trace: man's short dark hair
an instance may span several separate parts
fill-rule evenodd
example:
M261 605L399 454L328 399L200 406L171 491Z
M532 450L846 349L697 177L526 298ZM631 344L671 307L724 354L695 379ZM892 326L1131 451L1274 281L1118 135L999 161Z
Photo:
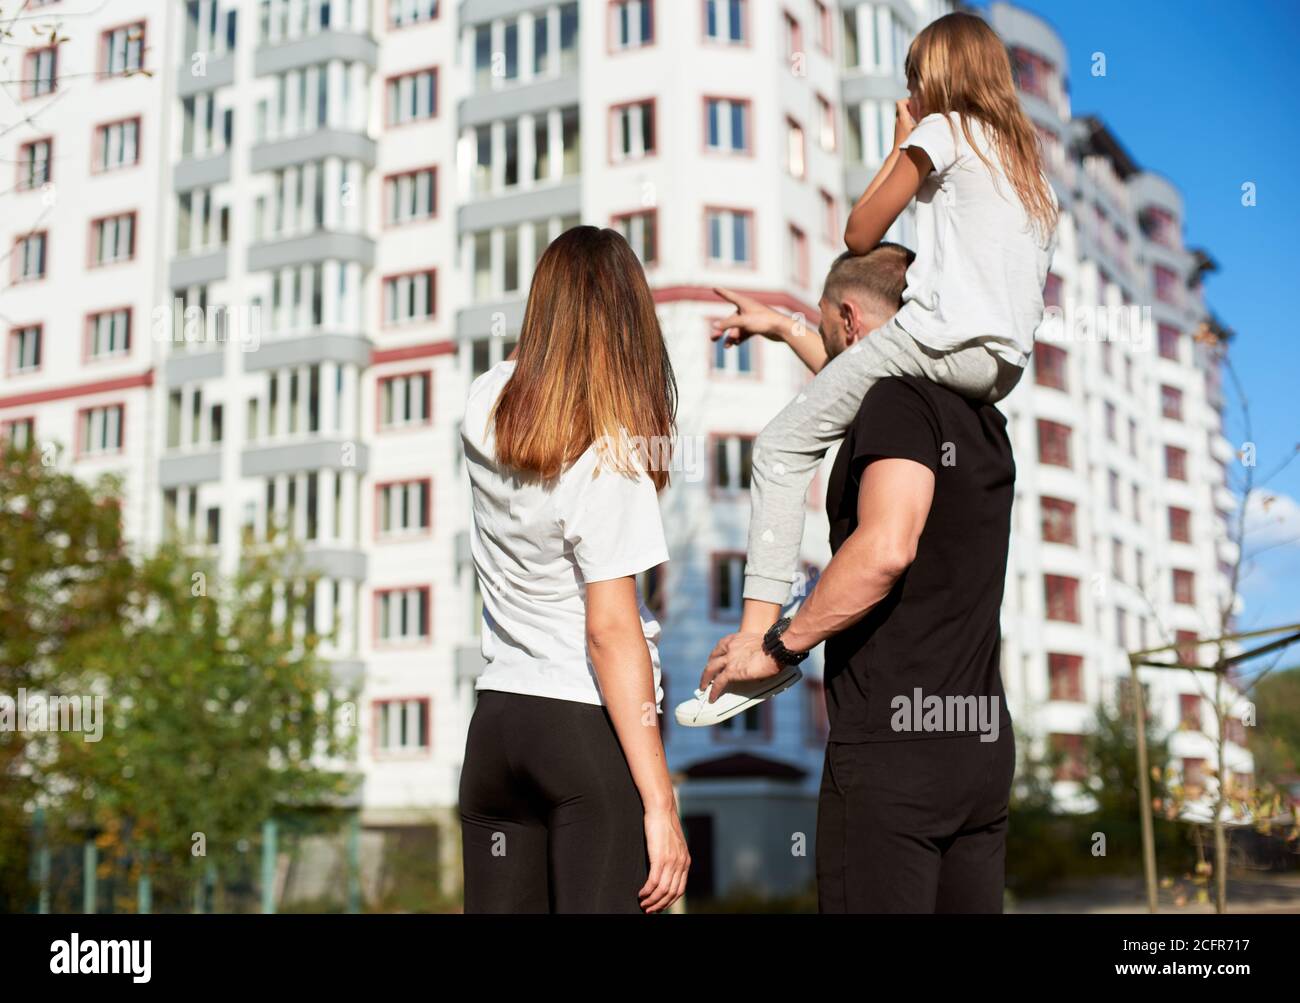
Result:
M895 313L901 308L907 269L916 256L913 251L899 244L891 242L881 242L865 255L856 255L847 250L835 259L825 281L824 294L832 300L842 300L847 294L854 293L877 299Z

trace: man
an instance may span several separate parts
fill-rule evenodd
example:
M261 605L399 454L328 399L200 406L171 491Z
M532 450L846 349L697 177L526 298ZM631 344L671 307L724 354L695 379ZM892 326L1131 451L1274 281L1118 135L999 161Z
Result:
M784 674L823 640L830 733L819 801L816 855L819 905L824 912L999 912L1002 906L1007 808L1016 752L999 671L999 615L1008 550L1014 469L1004 418L993 406L972 402L925 380L899 376L881 381L869 392L840 449L827 490L832 559L797 615L783 620L776 605L747 601L740 631L718 643L699 684L713 702L732 686L753 687ZM822 302L822 343L829 358L880 326L868 313L875 282L861 278L864 271L893 270L898 252L878 248L854 265L842 258L833 266ZM742 320L756 334L764 319ZM858 281L840 286L848 266ZM743 306L732 327L753 311Z

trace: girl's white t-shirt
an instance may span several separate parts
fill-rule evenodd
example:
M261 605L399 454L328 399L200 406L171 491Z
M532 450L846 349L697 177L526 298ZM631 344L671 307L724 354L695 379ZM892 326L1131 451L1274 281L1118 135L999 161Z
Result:
M917 147L926 151L933 168L916 194L917 254L906 275L906 289L896 323L917 341L942 353L979 341L1012 363L1023 367L1032 351L1035 332L1044 318L1043 291L1055 243L1055 233L1040 237L1006 176L982 122L970 118L972 135L993 168L991 172L965 137L958 113L923 116L900 148Z
M655 485L642 471L635 478L601 466L593 445L550 485L523 479L497 462L490 412L516 365L506 360L479 377L470 388L462 434L471 485L473 521L470 545L483 599L482 654L487 663L475 687L601 705L604 701L586 648L586 583L635 575L669 560ZM658 651L659 625L641 601L640 617L652 664L657 709L663 697Z

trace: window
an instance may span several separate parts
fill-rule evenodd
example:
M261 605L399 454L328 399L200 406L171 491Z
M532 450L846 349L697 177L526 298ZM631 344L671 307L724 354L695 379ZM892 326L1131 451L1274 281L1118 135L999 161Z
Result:
M93 360L99 360L127 353L130 349L131 325L131 311L126 308L95 313L88 318L88 335L87 356Z
M15 281L31 281L43 279L46 274L47 233L43 231L25 235L16 240L13 254Z
M610 5L610 35L612 48L616 50L625 50L649 45L654 43L654 0L615 0Z
M560 12L560 73L570 73L578 68L578 37L579 25L578 4L574 2L563 5Z
M394 28L401 28L433 20L438 16L439 8L439 0L388 0L390 26Z
M431 372L422 372L382 378L378 386L379 428L385 430L418 425L427 425L431 418Z
M92 262L95 267L129 260L134 257L135 212L117 215L94 221L92 225Z
M1165 449L1165 463L1166 477L1171 480L1188 481L1187 466L1187 450L1166 444Z
M1103 405L1104 424L1105 434L1108 442L1118 442L1117 438L1118 434L1117 429L1118 413L1116 408L1113 403L1106 401Z
M1184 730L1201 730L1201 697L1196 694L1179 694L1179 729Z
M1172 505L1168 510L1169 537L1171 541L1191 543L1191 514L1190 510Z
M0 443L8 442L16 449L26 449L33 445L35 440L34 429L34 418L21 418L0 422Z
M1040 500L1041 534L1043 542L1056 543L1077 546L1076 521L1076 506L1074 502L1043 496Z
M844 57L843 62L846 69L857 69L861 63L861 58L857 20L857 8L850 8L842 11L842 17L844 44Z
M752 234L753 212L740 210L710 209L706 211L707 245L707 255L710 263L749 266L753 264Z
M1186 796L1190 798L1197 798L1204 793L1206 777L1206 761L1202 758L1185 757L1182 761L1183 773L1183 779Z
M1087 778L1084 735L1075 734L1051 733L1049 737L1049 747L1053 758L1057 760L1054 771L1054 780L1067 782L1081 781Z
M430 701L426 698L375 701L375 743L377 752L383 754L395 754L427 751L430 747Z
M23 72L25 97L38 97L53 93L57 87L57 46L51 46L30 51L26 54L24 74Z
M655 101L647 100L613 107L610 113L610 124L612 144L611 160L615 162L646 157L655 154Z
M1023 92L1045 100L1051 100L1050 88L1054 80L1056 72L1054 64L1031 51L1020 47L1012 47L1009 52L1016 86Z
M1112 576L1116 581L1120 582L1124 581L1124 550L1122 541L1117 538L1112 538L1111 545L1111 568Z
M1180 357L1180 333L1178 329L1168 324L1158 324L1158 350L1161 358L1178 361Z
M744 554L715 554L712 559L711 608L714 619L727 619L739 617L742 609L743 578L745 558Z
M143 22L117 28L103 33L101 47L101 61L102 73L109 76L127 75L139 71L143 68L143 57L145 33L145 26Z
M1197 643L1198 637L1196 631L1183 630L1175 630L1176 656L1179 663L1185 665L1199 665L1199 648Z
M833 23L831 9L823 0L813 0L813 6L817 29L817 43L820 49L829 54L833 49Z
M1121 508L1120 493L1121 495L1121 485L1120 476L1116 470L1108 470L1108 499L1110 509L1115 512L1119 512Z
M426 586L398 589L376 590L376 635L380 643L391 643L421 641L429 639L429 611L430 589Z
M713 353L711 357L711 368L713 372L740 375L747 375L754 373L754 339L748 339L735 346L727 347L724 339L720 338L713 343Z
M1048 653L1049 699L1057 701L1083 702L1082 672L1082 656L1072 654Z
M1174 569L1172 575L1173 599L1175 603L1183 605L1195 605L1195 582L1194 573L1188 570Z
M806 173L806 156L804 132L801 125L792 118L787 118L787 169L793 177L800 179L804 178Z
M95 171L103 172L134 165L139 162L139 139L140 119L135 118L101 125L96 130L94 160Z
M1167 385L1161 385L1161 402L1162 416L1168 419L1179 421L1183 420L1183 392L1177 388Z
M376 517L377 535L381 538L426 531L430 528L431 481L427 479L378 485L376 491Z
M833 246L838 247L840 231L837 206L835 198L829 191L820 190L820 199L822 204L823 238Z
M743 43L747 40L747 0L703 0L705 9L705 37L710 41L732 44Z
M387 83L387 105L388 125L394 126L431 118L437 115L437 69L434 68L390 78Z
M666 565L661 564L641 572L637 577L637 588L640 599L656 618L662 620L666 612Z
M1063 282L1059 275L1050 272L1046 278L1044 290L1044 306L1061 308L1062 304L1062 294Z
M52 139L46 138L25 143L19 149L19 174L17 186L19 190L30 190L39 188L52 180Z
M803 44L801 27L796 17L788 11L783 11L783 20L787 61L792 61L802 56L803 52Z
M1037 422L1038 453L1039 463L1067 467L1071 467L1071 429L1065 425L1040 418Z
M713 470L712 487L725 491L739 491L750 490L752 475L752 462L753 438L744 436L718 436L713 439Z
M1075 578L1048 574L1044 576L1044 582L1046 605L1046 619L1080 624L1081 620L1078 598L1079 580Z
M38 324L13 329L10 335L9 371L14 374L33 372L41 368L43 327Z
M393 225L431 218L436 215L437 208L436 195L436 168L428 168L389 176L385 180L386 223Z
M711 152L750 153L750 102L742 99L705 98L705 148Z
M79 455L98 455L118 452L122 449L124 408L121 404L82 410L79 415Z
M1153 273L1156 298L1163 302L1170 303L1175 303L1177 299L1178 278L1175 272L1163 266L1155 265Z
M432 319L435 314L435 272L431 270L405 275L391 276L384 279L384 324L392 325Z
M818 133L820 146L825 151L833 153L836 147L835 109L831 102L821 95L816 95L818 118Z
M1036 342L1033 349L1035 378L1035 382L1039 385L1067 392L1067 352L1058 346L1042 342Z
M657 210L646 210L638 212L617 215L613 217L612 226L622 234L645 267L657 264Z
M805 233L792 223L789 227L789 242L790 280L795 284L801 286L808 286L810 268L808 243Z

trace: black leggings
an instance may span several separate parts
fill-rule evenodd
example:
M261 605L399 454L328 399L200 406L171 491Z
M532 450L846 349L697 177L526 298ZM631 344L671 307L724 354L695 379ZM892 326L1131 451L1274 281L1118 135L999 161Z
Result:
M828 743L818 808L816 858L819 911L826 913L995 913L1002 912L1009 794L1015 766L1015 734L1006 726L996 742L980 742L978 736L857 743Z
M572 701L481 690L469 729L459 793L464 861L465 913L641 913L637 894L649 877L642 804L610 718L603 707Z

